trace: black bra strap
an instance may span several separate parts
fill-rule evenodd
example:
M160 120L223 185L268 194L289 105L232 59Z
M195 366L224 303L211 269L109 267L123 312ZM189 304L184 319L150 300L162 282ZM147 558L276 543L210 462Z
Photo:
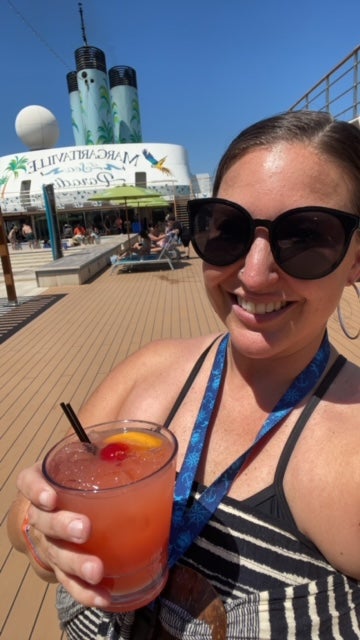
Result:
M163 425L164 428L168 428L175 415L188 392L202 365L207 355L214 343L219 339L218 335L208 346L201 354L196 362L193 367L180 392L172 408Z

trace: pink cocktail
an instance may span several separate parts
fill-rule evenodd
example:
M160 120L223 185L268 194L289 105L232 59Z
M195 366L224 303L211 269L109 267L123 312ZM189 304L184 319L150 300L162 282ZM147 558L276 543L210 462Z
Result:
M86 431L95 448L78 441L75 435L67 437L50 450L43 463L43 473L57 491L59 508L88 515L92 524L90 539L80 547L85 552L100 557L104 564L105 576L101 584L112 594L111 610L120 612L135 609L147 604L159 594L167 579L168 545L172 511L177 443L173 433L154 424L141 421L119 421L93 426Z

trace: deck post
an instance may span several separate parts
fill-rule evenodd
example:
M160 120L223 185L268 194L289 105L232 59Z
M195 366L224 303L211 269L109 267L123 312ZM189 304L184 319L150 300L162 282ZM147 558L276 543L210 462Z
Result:
M0 252L1 260L4 276L4 280L6 288L7 293L8 305L18 305L18 301L16 291L15 284L9 252L8 248L7 239L6 229L4 220L3 215L0 208Z

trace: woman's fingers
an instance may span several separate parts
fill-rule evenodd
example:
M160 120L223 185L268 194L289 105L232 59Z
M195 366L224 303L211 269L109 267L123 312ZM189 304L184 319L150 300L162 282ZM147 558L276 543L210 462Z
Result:
M51 538L46 538L46 543L44 543L44 550L46 554L46 558L49 562L56 573L67 574L81 581L89 587L89 585L96 585L103 579L103 563L98 557L82 553L78 549L69 547L57 541L52 541Z
M47 560L53 569L57 579L65 588L76 601L88 607L108 607L112 599L106 590L98 585L104 576L103 564L99 558L85 554L79 553L78 549L72 549L67 547L56 541L50 539L46 539L46 554Z
M66 511L47 512L37 508L32 505L29 509L28 516L30 524L47 536L60 541L71 542L77 544L85 543L90 534L91 529L91 525L88 517L84 515Z
M65 588L75 601L80 603L87 607L108 608L111 606L111 598L108 592L104 589L100 587L91 587L80 579L72 575L66 574L57 569L56 576L58 580Z
M65 588L76 601L88 607L108 607L111 602L111 596L105 589L97 585L103 576L103 566L100 560L96 557L76 554L70 551L60 550L49 543L49 557L53 554L53 568L57 579Z
M82 543L86 541L90 533L90 522L87 516L66 511L54 511L57 497L55 492L47 483L42 476L40 465L36 464L34 466L24 470L19 474L18 481L18 487L23 496L29 500L31 504L28 510L28 516L30 524L34 526L37 530L45 535L61 540L78 543Z
M21 471L18 477L17 486L22 495L32 503L40 508L47 510L51 510L55 508L56 504L56 493L52 487L45 480L41 472L41 463L36 463L36 464Z

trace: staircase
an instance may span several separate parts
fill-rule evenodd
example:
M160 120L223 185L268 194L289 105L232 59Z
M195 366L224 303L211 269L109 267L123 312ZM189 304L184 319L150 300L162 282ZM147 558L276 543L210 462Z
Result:
M176 198L176 201L174 205L174 210L176 210L175 218L178 220L184 225L188 227L189 226L189 222L187 209L187 205L189 198L187 197L185 198Z

